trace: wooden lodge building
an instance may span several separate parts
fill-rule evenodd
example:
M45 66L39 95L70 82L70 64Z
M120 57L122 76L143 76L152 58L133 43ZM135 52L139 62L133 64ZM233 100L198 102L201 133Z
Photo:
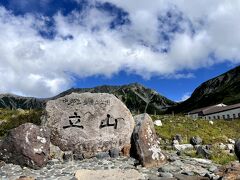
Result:
M240 103L232 105L219 104L202 108L193 110L188 113L187 116L190 117L195 118L193 119L202 118L207 120L224 119L230 119L228 120L235 119L240 119Z

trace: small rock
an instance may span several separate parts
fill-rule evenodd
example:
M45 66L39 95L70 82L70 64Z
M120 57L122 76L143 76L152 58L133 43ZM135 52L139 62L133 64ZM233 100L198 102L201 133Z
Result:
M179 145L179 141L177 140L173 140L173 145Z
M215 172L218 168L215 166L211 166L208 170L211 172Z
M4 161L0 161L0 168L4 166L5 164L5 162Z
M227 144L226 147L227 150L234 150L234 144Z
M169 173L177 172L181 170L181 168L177 166L168 164L169 165L164 165L164 166L159 168L158 171L159 172L171 172Z
M209 124L213 125L215 123L213 121L209 121Z
M83 154L73 154L73 159L76 160L80 160L80 161L84 159L84 158Z
M226 149L226 145L222 143L221 144L220 142L219 147L221 150L225 150Z
M111 158L115 158L119 157L119 149L115 148L114 148L110 150L109 149L109 154Z
M63 159L64 152L59 148L59 147L54 145L50 142L50 158L55 159L59 159L61 162Z
M179 156L183 155L182 154L182 151L177 151L176 155L177 154Z
M154 125L155 125L159 127L163 126L162 125L162 124L161 120L156 120L154 121Z
M181 174L189 176L193 176L195 174L193 172L189 171L185 171L181 173Z
M198 158L193 158L191 159L199 163L206 164L212 164L212 161L210 160Z
M203 176L206 177L210 179L214 178L213 177L213 175L209 173L207 173Z
M228 142L231 144L235 144L235 140L231 139L228 139Z
M205 158L209 159L211 155L209 151L202 146L199 146L196 151L196 154L199 156L201 156Z
M162 172L158 175L161 177L172 178L173 176L174 175L168 172Z
M108 152L101 152L97 154L96 153L96 158L99 159L103 159L110 158L110 157Z
M199 136L195 136L195 137L190 138L190 144L194 145L193 146L202 144L202 140Z
M179 145L173 145L174 148L178 151L183 151L189 149L190 150L194 149L193 145L189 144L183 144Z
M72 161L73 159L73 155L71 151L65 151L63 156L63 160L66 161Z
M183 139L181 135L180 134L176 134L173 139L174 140L176 140L180 143L184 142L183 141Z
M130 156L131 144L125 144L122 149L121 152L122 155L128 157Z

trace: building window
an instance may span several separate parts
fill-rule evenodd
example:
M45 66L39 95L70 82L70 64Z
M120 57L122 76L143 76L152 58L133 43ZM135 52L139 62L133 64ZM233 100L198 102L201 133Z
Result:
M210 115L209 117L209 121L211 119Z
M221 116L224 118L222 119L225 119L225 115Z
M216 119L215 115L214 117L213 115L213 119Z
M238 117L240 118L240 113L238 113Z
M220 116L218 114L217 119L220 119Z
M233 116L234 120L236 117L236 115L234 113Z
M230 115L228 113L227 115L227 119L230 119Z

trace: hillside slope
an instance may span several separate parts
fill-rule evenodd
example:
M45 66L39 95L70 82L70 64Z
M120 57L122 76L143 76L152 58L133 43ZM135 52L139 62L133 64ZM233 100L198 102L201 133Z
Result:
M147 88L140 84L136 83L120 86L106 86L106 85L93 88L73 88L66 91L62 93L55 97L54 98L60 97L64 96L73 92L81 93L85 92L100 93L108 93L113 94L126 104L127 107L133 112L138 113L136 112L142 113L146 111L147 112L151 114L160 113L170 107L176 104L176 103L170 100L151 89Z
M137 112L141 113L146 111L151 114L160 113L165 110L169 107L175 105L176 103L170 100L151 89L145 87L137 83L127 85L119 86L109 86L105 85L92 88L73 88L63 92L56 96L48 99L42 99L23 97L8 94L4 94L0 95L0 108L8 108L15 109L19 108L26 109L40 109L44 107L46 102L51 99L56 99L56 98L64 96L73 92L80 93L86 92L99 93L108 93L113 94L126 104L127 107L133 112L137 113Z
M192 94L190 98L173 108L174 112L186 112L195 109L212 105L220 103L224 103L228 105L238 103L240 102L240 66L237 67L221 75L211 79L203 83L198 87L195 90Z
M20 108L23 109L42 109L45 105L46 99L40 99L32 97L24 97L11 94L0 94L0 108L16 109Z

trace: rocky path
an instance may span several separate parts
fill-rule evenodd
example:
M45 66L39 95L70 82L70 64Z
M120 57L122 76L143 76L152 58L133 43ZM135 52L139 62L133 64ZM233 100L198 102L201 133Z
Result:
M2 163L0 169L0 176L2 180L15 180L21 176L25 176L32 177L38 180L71 180L75 179L75 175L76 171L81 169L98 170L106 170L117 169L126 170L133 169L138 171L141 175L142 179L165 179L178 179L182 180L189 179L217 179L220 177L215 174L218 170L218 166L212 163L211 161L202 159L197 159L185 157L180 157L174 154L168 154L168 163L163 166L159 168L145 168L136 164L138 163L135 159L131 158L122 158L124 157L113 159L99 159L95 158L91 159L87 159L82 161L77 161L61 162L57 160L53 160L48 163L46 167L45 167L40 170L35 170L27 168L21 168L20 166L11 164L6 164Z

